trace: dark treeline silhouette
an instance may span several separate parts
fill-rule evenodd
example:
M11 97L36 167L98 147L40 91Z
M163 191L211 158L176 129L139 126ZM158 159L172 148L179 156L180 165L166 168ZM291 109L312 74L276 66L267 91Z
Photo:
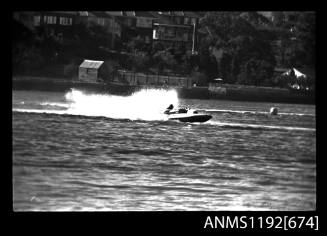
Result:
M167 47L160 42L150 45L136 37L130 37L127 41L116 37L115 44L111 43L114 37L101 26L94 24L75 24L65 31L58 33L43 26L32 32L19 22L13 19L13 45L12 49L13 57L13 72L17 74L32 74L71 77L76 76L79 64L85 59L103 60L107 62L110 71L121 68L138 72L165 74L197 75L204 83L213 82L215 78L222 78L225 83L264 86L281 86L279 79L274 73L275 67L292 68L314 68L315 62L315 13L309 12L292 12L292 14L283 12L273 12L273 21L256 12L207 12L200 21L199 28L199 39L196 54L192 54L190 49L182 45L171 47Z

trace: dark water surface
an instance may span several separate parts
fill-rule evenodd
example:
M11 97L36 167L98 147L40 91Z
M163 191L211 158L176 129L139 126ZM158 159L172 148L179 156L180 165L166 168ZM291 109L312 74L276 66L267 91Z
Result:
M108 211L190 210L218 211L223 210L315 210L316 204L316 126L314 105L282 104L179 99L174 92L154 91L143 91L128 98L106 95L91 95L76 91L68 94L62 93L27 91L13 91L13 207L15 211ZM183 123L176 121L169 121L154 108L163 109L171 103L185 105L204 110L213 115L213 119L205 123ZM267 112L272 105L279 107L279 115L273 117Z

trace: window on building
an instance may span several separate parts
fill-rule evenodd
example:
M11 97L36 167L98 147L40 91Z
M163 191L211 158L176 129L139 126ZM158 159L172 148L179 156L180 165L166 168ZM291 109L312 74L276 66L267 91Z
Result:
M120 31L120 24L113 20L112 23L112 28L116 31Z
M184 41L188 41L188 34L186 33L183 34L183 39Z
M150 37L149 36L145 36L145 43L150 43Z
M184 20L184 24L190 24L190 18L189 17L185 17Z
M40 26L41 18L41 16L34 16L34 26Z
M153 29L153 39L158 39L158 33L156 29Z
M52 16L51 18L50 16L50 21L47 22L50 24L56 24L56 21L57 17L56 16Z
M131 27L132 25L132 19L131 18L127 18L126 21L125 21L127 26Z
M66 17L60 17L59 20L61 25L72 25L72 18Z
M100 25L104 26L105 22L105 19L103 18L97 18L97 23Z
M176 36L179 40L183 40L184 31L180 30L177 30L176 32Z
M175 30L172 28L168 28L166 32L168 37L174 37L175 35Z
M137 27L146 28L152 28L152 20L150 19L139 17L136 20L136 25Z
M56 24L56 18L57 20L56 16L44 16L44 22L47 24Z
M114 27L114 23L112 19L108 19L108 25L111 29L112 28Z

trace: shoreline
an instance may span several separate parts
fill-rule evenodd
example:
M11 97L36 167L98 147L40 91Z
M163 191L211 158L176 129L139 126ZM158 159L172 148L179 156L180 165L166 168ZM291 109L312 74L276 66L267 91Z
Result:
M278 88L260 87L237 85L221 85L217 91L209 87L189 87L157 86L135 85L122 84L118 83L84 82L76 81L59 77L57 78L29 76L12 76L13 90L27 90L50 91L67 91L73 88L79 89L92 92L111 93L111 94L127 96L142 89L149 89L153 88L162 89L176 89L180 98L197 99L207 99L256 102L268 102L302 104L315 104L315 93L306 93Z

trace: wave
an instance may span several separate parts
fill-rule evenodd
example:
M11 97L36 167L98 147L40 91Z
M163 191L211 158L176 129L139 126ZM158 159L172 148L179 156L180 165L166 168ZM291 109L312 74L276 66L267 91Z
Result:
M177 107L179 103L177 91L173 90L153 89L147 89L136 92L130 96L125 97L106 94L87 94L81 91L73 89L66 93L63 102L50 102L48 101L36 104L34 104L39 106L26 108L13 108L13 112L37 113L94 117L101 117L113 119L139 120L148 121L162 121L166 122L168 118L163 112L166 108L168 104L172 104ZM227 128L240 129L258 129L281 130L310 131L315 131L315 128L276 126L257 124L231 123L227 123L211 120L203 124L214 125ZM253 111L246 111L222 109L197 109L200 111L211 113L228 113L251 114L256 115L260 114L269 115L269 112ZM278 113L281 115L297 115L302 116L309 114L289 113Z
M245 129L266 130L279 130L298 131L314 131L315 133L316 129L314 128L299 127L285 126L275 126L256 124L236 123L228 123L216 121L208 121L207 124L219 126L225 128Z
M70 114L65 110L56 110L40 109L25 109L19 108L15 108L11 110L14 112L31 113L39 113L43 114L41 113L52 114Z
M315 114L311 114L297 113L278 113L281 115L296 116L306 116L315 117Z
M211 113L231 113L244 114L261 115L270 115L270 113L269 112L261 111L249 111L243 110L245 111L239 110L235 110L217 109L199 109L199 111L201 111ZM278 114L284 116L310 116L312 117L316 116L314 114L296 113L279 112Z
M219 126L222 128L244 129L247 130L251 129L254 130L277 130L286 131L284 130L293 131L309 131L314 132L317 130L314 128L299 127L285 126L274 126L257 124L235 123L231 123L215 121L207 121L209 122L201 123L192 123L192 125L210 125ZM72 114L72 113L68 111L58 110L51 110L29 109L13 109L14 112L36 113L54 114L63 115L85 116L100 117L113 118L111 117L90 115ZM169 121L170 124L178 122L176 121ZM168 121L166 117L164 121ZM117 118L120 119L125 119L127 118ZM132 119L127 119L129 120L134 120ZM156 120L151 120L154 121ZM185 123L188 124L190 123Z
M52 107L50 106L56 107L69 108L70 106L70 104L64 103L47 102L42 102L42 103L39 104L43 106L48 106Z

